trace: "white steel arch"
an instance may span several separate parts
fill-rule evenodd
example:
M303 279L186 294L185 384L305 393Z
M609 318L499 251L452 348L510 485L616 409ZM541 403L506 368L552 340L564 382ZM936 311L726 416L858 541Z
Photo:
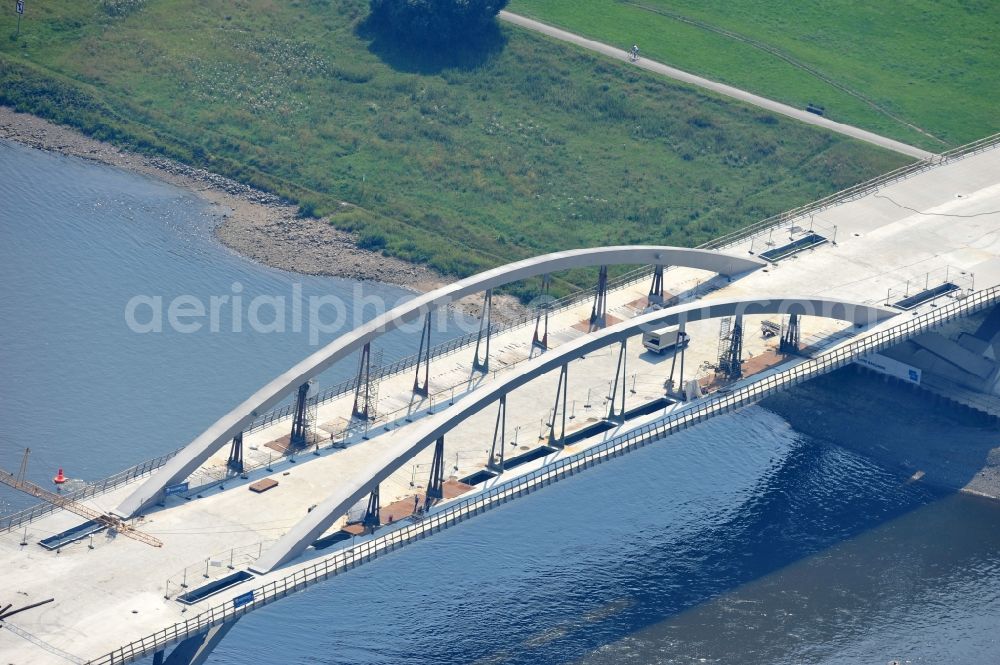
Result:
M763 314L799 314L843 320L862 326L872 325L896 315L896 311L876 306L821 298L792 298L734 299L693 302L648 313L567 343L526 363L509 376L479 388L454 405L407 428L380 437L380 444L362 472L348 482L339 481L335 491L283 536L252 565L251 570L260 573L269 572L301 554L355 504L414 456L464 420L518 387L575 359L658 326L729 316Z
M159 501L166 487L183 481L203 463L260 415L311 378L379 336L465 296L533 277L575 268L609 265L645 264L694 268L731 276L751 271L766 265L762 260L707 250L660 246L613 246L562 251L523 260L486 271L417 297L339 337L271 381L213 424L173 457L123 501L113 512L124 519Z

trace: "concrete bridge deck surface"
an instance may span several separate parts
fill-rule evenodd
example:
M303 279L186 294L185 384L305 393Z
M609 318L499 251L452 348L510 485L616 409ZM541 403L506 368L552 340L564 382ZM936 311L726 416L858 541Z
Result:
M29 545L21 547L22 532L0 534L0 599L18 606L53 597L55 602L18 615L9 621L22 635L0 629L0 652L8 663L65 663L56 649L87 660L178 622L237 591L220 594L187 609L175 600L185 579L190 588L229 572L228 565L245 569L267 545L296 524L342 478L348 477L391 438L406 436L408 410L416 423L427 402L411 401L412 375L408 372L381 382L379 412L395 414L389 433L380 422L369 440L350 441L346 448L309 453L250 473L248 480L204 487L201 498L169 498L166 508L149 512L136 526L165 542L160 549L120 537L111 540L104 534L65 547L59 553L43 550L34 541L80 523L80 518L60 510L28 525ZM705 294L706 284L697 287L700 298L801 294L882 303L889 292L901 294L943 273L981 289L1000 282L1000 150L994 149L932 169L860 199L814 214L813 229L836 239ZM569 403L576 403L571 429L605 416L606 398L618 351L610 347L569 365ZM507 430L508 456L537 445L554 400L555 374L550 374L509 395ZM487 408L446 436L447 473L460 476L482 468L492 439L496 412ZM628 346L626 398L631 405L661 396L670 358L645 355L636 340ZM459 399L472 374L470 349L436 359L431 368L431 387L447 402L454 385ZM472 381L486 383L512 370L529 355L531 328L520 328L494 338L491 364L499 372ZM706 377L717 353L718 322L693 324L686 371ZM413 495L426 480L431 451L426 451L382 484L383 503ZM589 315L589 302L555 315L550 321L550 341L556 345L586 334L579 324ZM620 319L638 314L648 287L644 282L610 294L609 314ZM803 322L805 343L842 339L853 332L837 322L808 318ZM287 433L288 421L247 437L249 461L266 462L266 444ZM708 273L674 269L666 273L666 290L694 298L696 286ZM747 319L746 351L765 365L772 343L759 338L759 320ZM349 415L353 395L321 406L316 420L320 425ZM85 502L96 510L108 511L135 488L135 482ZM273 477L280 485L260 496L247 491L246 482ZM198 472L209 481L225 462L222 451ZM763 251L769 237L761 236L730 251ZM769 236L775 247L788 240L781 228ZM262 579L283 575L303 564L295 562Z

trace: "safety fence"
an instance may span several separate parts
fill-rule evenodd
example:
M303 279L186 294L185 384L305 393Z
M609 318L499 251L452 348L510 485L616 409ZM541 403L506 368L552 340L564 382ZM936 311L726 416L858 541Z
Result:
M214 626L238 619L245 614L316 583L337 575L504 503L603 462L620 456L715 416L745 407L782 390L842 367L860 357L877 352L953 320L984 310L1000 301L1000 288L994 287L970 295L900 324L846 344L815 358L803 360L788 368L762 377L727 393L714 393L664 417L585 450L480 492L377 537L339 551L242 596L243 604L230 601L216 605L187 620L125 645L91 662L97 665L115 665L129 663L204 632Z
M105 493L130 482L134 479L150 474L180 451L176 450L161 456L141 463L74 491L63 494L66 499L72 501L79 501ZM58 509L56 505L48 503L40 503L0 519L0 533L9 531Z
M243 568L255 562L266 548L275 543L276 539L266 539L258 542L221 551L207 557L202 561L186 567L170 577L165 581L164 592L164 597L169 598L183 593L192 586L199 584L204 584L209 580L227 575L232 571L238 568Z
M837 205L862 198L876 191L941 165L956 161L992 148L1000 144L1000 132L976 141L940 154L930 159L915 162L827 196L805 205L775 215L714 239L698 247L706 249L724 249L746 241L797 219L805 218Z

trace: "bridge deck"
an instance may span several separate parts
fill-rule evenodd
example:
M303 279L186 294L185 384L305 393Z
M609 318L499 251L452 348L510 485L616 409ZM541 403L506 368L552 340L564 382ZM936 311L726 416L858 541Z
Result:
M22 532L0 534L0 598L17 606L54 597L56 602L17 615L8 622L37 641L84 659L96 658L118 646L178 622L258 581L250 582L188 608L174 600L186 578L189 589L228 573L231 558L235 569L245 568L263 547L294 524L338 482L363 465L366 455L389 437L406 436L406 413L417 420L432 400L410 401L411 374L405 373L381 383L379 411L399 414L390 433L376 427L370 441L350 440L344 450L321 450L319 457L308 453L250 473L248 480L204 487L201 498L169 498L166 508L150 512L137 526L165 542L160 550L121 537L110 541L104 534L67 546L57 553L44 550L35 541L79 523L78 517L58 511L28 525L29 545L20 547ZM754 295L806 294L882 303L891 292L906 290L906 283L923 288L928 273L974 273L977 290L1000 282L1000 153L995 148L937 168L814 216L815 229L835 240L789 258L734 283L722 285L711 297L748 297ZM607 349L569 365L569 403L576 403L571 429L594 422L606 413L605 398L617 358L615 349ZM555 376L550 375L510 395L508 406L508 456L536 446L554 399ZM446 437L449 463L445 470L460 477L483 467L492 438L495 412L487 408ZM670 358L651 357L636 340L628 346L628 405L660 397ZM450 400L453 385L458 399L470 380L471 348L433 361L431 384L440 393L435 405ZM716 361L718 322L693 324L685 371L706 375L703 363ZM492 364L501 376L528 356L531 328L520 328L494 339ZM429 450L382 485L383 503L410 497L426 481ZM0 630L0 650L10 662L64 662L64 658L9 630ZM550 340L554 346L584 334L579 325L590 312L587 303L552 317ZM648 285L638 284L610 294L608 312L619 319L634 315ZM248 462L267 464L267 443L287 434L287 421L248 436ZM764 365L775 342L761 339L759 319L747 318L745 349ZM666 274L666 289L688 295L707 273L677 269ZM805 319L802 340L817 342L849 331L834 322ZM334 422L350 413L350 399L343 398L319 407L318 423ZM135 487L136 482L85 502L96 510L109 510ZM737 249L761 251L786 244L787 231L775 230L769 241L765 234ZM250 493L245 485L265 477L275 478L279 486L262 494ZM197 474L210 481L226 458L220 453Z

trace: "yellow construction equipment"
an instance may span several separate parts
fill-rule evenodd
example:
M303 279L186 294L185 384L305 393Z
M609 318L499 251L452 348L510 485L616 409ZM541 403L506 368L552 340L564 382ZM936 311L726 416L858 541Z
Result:
M26 449L17 476L0 468L0 482L49 503L105 526L110 530L135 540L157 547L162 547L163 543L159 540L132 527L116 516L98 512L84 505L45 489L25 479L30 449Z

